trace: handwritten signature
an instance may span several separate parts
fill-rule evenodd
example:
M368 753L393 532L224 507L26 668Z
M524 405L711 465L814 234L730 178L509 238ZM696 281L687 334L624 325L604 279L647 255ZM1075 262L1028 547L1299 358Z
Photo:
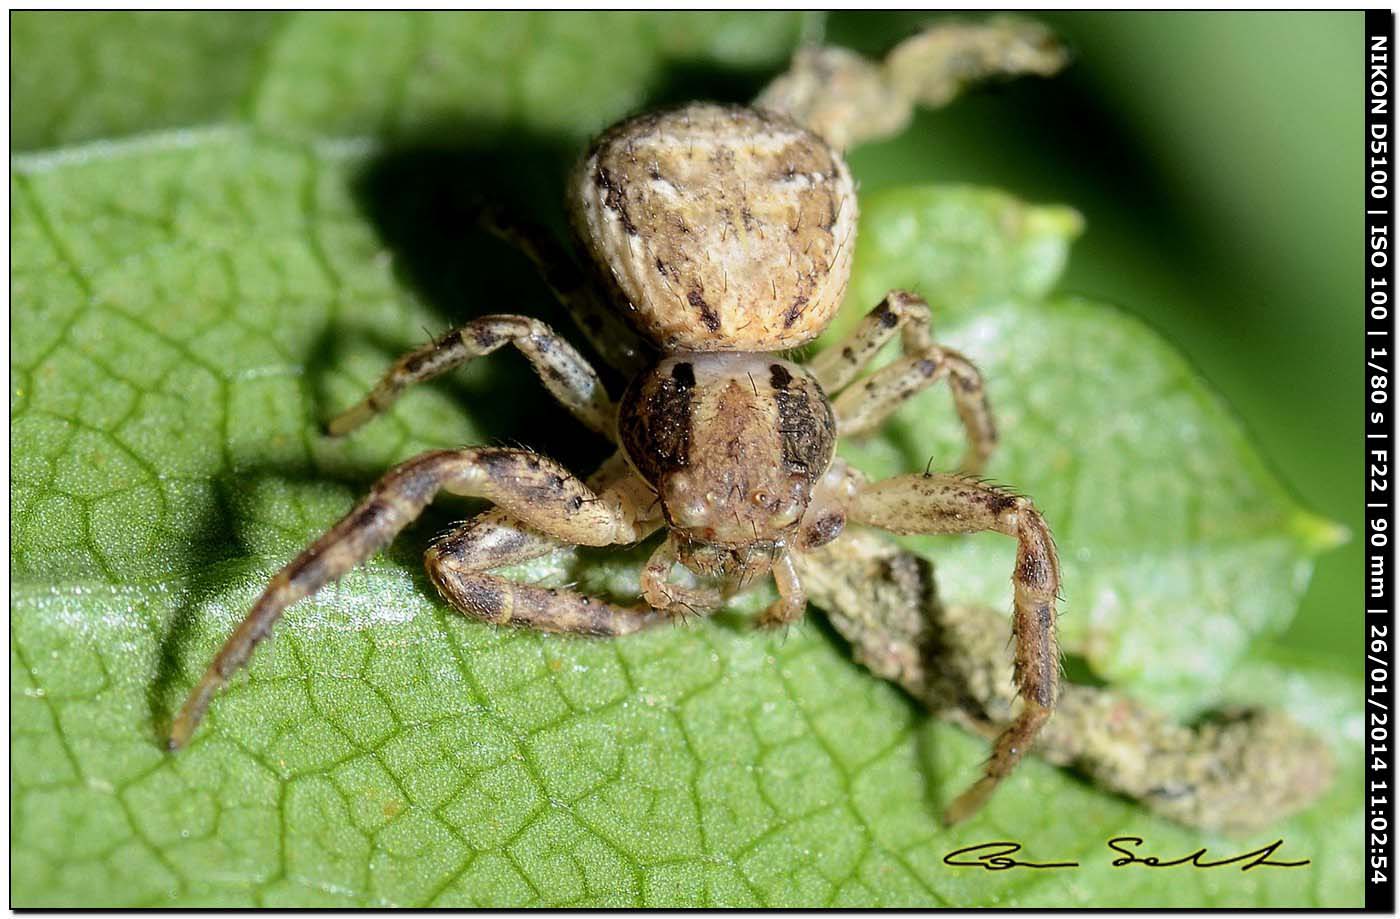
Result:
M1107 840L1106 846L1120 855L1110 863L1114 867L1141 865L1151 868L1166 868L1186 866L1197 868L1213 868L1239 864L1241 872L1260 867L1297 868L1310 864L1310 860L1292 861L1275 861L1271 859L1283 844L1282 839L1260 848L1226 858L1209 861L1205 846L1176 859L1164 860L1154 855L1140 855L1134 851L1145 845L1145 839L1133 836L1120 836ZM980 868L990 871L1001 871L1015 868L1056 869L1080 867L1078 862L1043 862L1025 861L1011 857L1023 849L1019 842L995 841L958 849L945 855L943 862L949 866Z

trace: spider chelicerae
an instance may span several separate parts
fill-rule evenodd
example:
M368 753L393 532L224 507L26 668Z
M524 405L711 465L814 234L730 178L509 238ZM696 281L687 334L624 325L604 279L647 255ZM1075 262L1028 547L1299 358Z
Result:
M757 619L761 627L783 626L802 618L808 601L798 567L817 548L838 547L848 525L861 524L900 533L1003 533L1019 543L1014 570L1015 677L1022 707L997 738L983 776L948 808L950 822L973 814L1020 759L1055 707L1059 665L1055 628L1059 567L1049 529L1030 501L974 478L998 440L979 371L968 359L934 341L929 306L913 291L890 292L845 340L802 365L782 355L814 340L828 325L847 293L857 216L856 188L840 149L902 129L915 105L945 103L963 82L989 75L1055 71L1063 56L1044 30L1029 23L997 22L929 28L876 64L837 48L810 48L749 107L697 103L627 119L601 134L575 167L567 190L572 227L593 271L585 272L548 237L483 210L485 223L533 258L599 354L631 376L622 398L614 400L587 359L546 324L522 314L478 317L397 361L365 399L330 422L329 434L346 435L390 407L405 389L510 344L528 359L546 387L579 421L616 444L617 452L587 479L528 449L476 447L428 452L389 470L359 505L277 574L214 660L174 721L170 748L186 744L218 689L245 663L285 610L382 549L442 491L488 499L496 508L451 528L428 548L426 570L444 598L467 616L493 623L611 638L715 609L733 592L771 573L779 596ZM836 439L874 431L899 405L939 381L948 383L969 443L958 474L906 474L873 483L835 456ZM492 572L567 545L606 546L634 544L663 529L668 532L641 574L644 605L630 606L575 591L517 583ZM861 379L861 371L897 336L902 356ZM676 564L701 577L698 587L672 582Z

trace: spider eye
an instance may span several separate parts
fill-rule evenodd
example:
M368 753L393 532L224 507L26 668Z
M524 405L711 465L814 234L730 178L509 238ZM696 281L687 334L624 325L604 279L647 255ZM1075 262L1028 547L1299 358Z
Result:
M698 494L691 478L683 473L677 473L668 477L662 491L664 504L671 520L674 525L686 528L704 526L709 518L713 495Z
M773 523L779 526L787 526L797 522L805 511L810 499L810 486L802 475L795 475L790 478L786 491L771 499L773 508Z
M775 511L773 517L773 522L780 526L786 526L796 522L801 516L803 508L798 501L789 501L779 506Z

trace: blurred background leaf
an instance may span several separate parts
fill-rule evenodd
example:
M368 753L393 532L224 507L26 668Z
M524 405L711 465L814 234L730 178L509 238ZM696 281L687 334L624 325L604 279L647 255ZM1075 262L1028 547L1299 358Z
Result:
M1075 12L1039 16L1068 42L1075 55L1072 65L1053 81L1019 81L965 97L945 111L919 114L914 130L890 142L856 151L850 159L867 189L933 179L990 185L1030 200L1068 202L1085 216L1086 231L1059 289L1120 304L1164 332L1238 412L1267 458L1308 507L1360 534L1362 523L1355 445L1361 443L1360 379L1362 328L1360 255L1362 162L1347 145L1364 134L1357 53L1364 24L1360 13ZM1352 655L1363 617L1361 541L1354 539L1322 558L1287 641ZM925 18L914 14L881 17L837 13L828 25L828 38L872 53Z

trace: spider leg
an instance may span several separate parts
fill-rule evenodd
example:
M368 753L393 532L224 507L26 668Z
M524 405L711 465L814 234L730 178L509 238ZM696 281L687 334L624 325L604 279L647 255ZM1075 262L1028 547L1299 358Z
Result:
M550 632L566 632L605 637L625 635L670 619L648 606L627 607L567 589L549 589L521 583L489 573L493 569L521 563L548 553L568 543L524 527L518 520L500 508L495 508L457 525L434 541L425 555L425 568L442 596L460 612L483 621ZM603 498L621 501L637 521L636 539L643 539L661 525L661 519L645 519L653 499L649 490L628 468L621 454L617 454L587 481Z
M1020 712L997 738L983 777L951 803L944 819L953 824L977 812L998 785L1015 767L1051 715L1056 699L1060 659L1055 629L1059 571L1058 557L1047 525L1029 501L981 483L950 475L903 475L868 485L857 494L849 509L850 519L903 534L966 533L993 531L1018 539L1018 548L1012 581L1014 586L1013 634L1015 638L1014 679L1023 703Z
M524 584L490 573L491 569L517 564L546 553L564 543L521 527L507 515L493 512L453 528L430 547L424 561L429 575L445 600L466 615L493 624L602 637L626 635L672 619L647 605L625 606L565 588L553 589Z
M348 434L390 407L407 387L436 377L472 359L492 352L511 343L528 359L551 394L585 425L607 437L614 437L616 408L594 369L572 346L541 321L520 315L499 314L477 318L400 358L363 400L339 415L326 426L331 437Z
M836 47L812 46L797 51L790 69L775 79L755 100L755 106L786 113L842 149L896 135L908 125L916 106L938 108L953 100L965 87L978 81L1030 74L1049 77L1067 63L1067 53L1046 28L1034 22L999 17L983 22L945 22L930 27L900 43L881 61L872 61L852 51Z
M979 370L964 355L933 342L930 308L922 298L908 291L891 291L862 321L845 342L819 353L808 365L828 393L839 393L832 403L841 436L853 436L874 430L905 401L940 380L948 379L957 412L967 434L968 447L958 466L962 472L979 472L995 448L998 436ZM901 333L902 357L853 386L853 380L897 331Z
M530 528L555 539L583 545L600 546L634 542L647 530L628 502L614 490L600 495L558 463L523 450L496 447L427 452L396 467L379 480L362 502L276 575L214 659L174 720L169 745L172 750L184 746L198 725L214 694L248 661L258 643L265 639L286 608L320 589L388 545L399 531L416 519L440 491L487 498Z
M772 573L780 596L756 619L756 625L761 628L779 628L790 625L804 617L807 604L807 594L794 563L794 552L784 552L775 560Z
M533 263L558 300L569 312L578 327L604 361L629 377L640 371L648 360L646 345L611 306L596 284L583 272L569 252L545 227L506 213L502 208L487 206L479 210L478 222L493 235L514 246Z
M706 587L687 587L669 582L669 577L677 560L674 536L669 536L652 554L643 570L641 581L644 599L652 607L680 618L700 617L709 615L719 608L724 599L718 590Z

